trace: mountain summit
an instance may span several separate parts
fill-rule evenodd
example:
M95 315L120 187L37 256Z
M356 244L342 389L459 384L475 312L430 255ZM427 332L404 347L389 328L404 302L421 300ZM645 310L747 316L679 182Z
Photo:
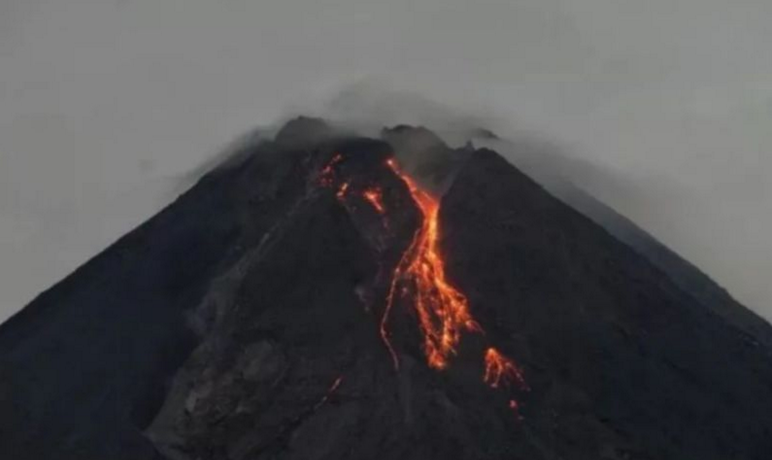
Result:
M678 261L679 270L664 270L651 255L601 226L605 219L583 214L559 199L492 150L449 147L428 129L403 125L383 130L379 139L344 134L317 119L301 118L290 122L272 139L247 144L164 210L40 296L0 328L0 450L8 459L151 460L367 459L682 460L767 459L772 448L772 363L770 326L728 299L719 309L697 293L715 287L693 267ZM599 208L583 197L586 212Z

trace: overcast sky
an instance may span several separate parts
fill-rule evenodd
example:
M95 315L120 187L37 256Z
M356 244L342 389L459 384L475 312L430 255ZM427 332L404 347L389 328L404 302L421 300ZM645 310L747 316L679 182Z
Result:
M772 319L772 79L772 2L753 0L430 0L0 0L0 321L171 200L179 179L243 132L324 100L355 81L378 81L397 89L413 91L469 114L495 114L499 129L535 133L575 158L600 168L613 185L592 181L582 184L712 275L743 302Z

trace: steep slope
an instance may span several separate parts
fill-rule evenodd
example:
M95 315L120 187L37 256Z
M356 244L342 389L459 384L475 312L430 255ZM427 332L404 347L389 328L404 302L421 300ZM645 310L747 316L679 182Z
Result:
M635 223L596 198L574 182L575 178L586 185L596 182L600 184L614 183L618 178L596 165L562 153L559 147L525 136L515 141L500 139L494 133L484 130L474 130L469 133L475 143L500 152L530 177L534 179L550 193L599 224L616 238L632 248L664 273L680 288L737 327L748 334L748 340L757 340L768 347L772 347L772 326L753 311L741 304L708 275L651 235Z
M565 183L555 189L555 193L573 207L598 223L618 239L631 247L665 273L682 289L708 308L710 308L734 325L747 333L750 340L758 340L768 347L772 347L772 327L762 318L738 302L723 288L702 271L656 239L631 221L577 187Z
M413 244L419 222L418 210L409 186L390 165L388 144L350 139L336 145L318 179L323 186L312 190L290 220L264 241L266 247L248 255L223 280L224 314L179 374L163 408L148 434L169 458L385 458L501 458L518 452L530 457L537 453L518 428L520 420L509 404L509 393L496 392L485 383L482 338L474 335L442 373L428 366L418 312L405 297L394 301L386 326L388 339L382 334L395 271L405 266L403 255ZM383 197L378 207L361 193L376 184ZM390 349L400 365L395 370ZM337 177L328 183L328 173Z
M762 459L772 446L772 360L765 343L707 307L629 247L550 194L492 150L450 149L429 131L403 126L382 132L383 140L340 136L318 120L298 119L285 126L274 140L247 147L203 179L179 200L49 291L0 328L0 452L14 452L13 458L114 459L432 459Z
M168 380L199 340L186 316L199 304L212 277L235 261L244 248L255 245L266 231L282 218L302 192L304 171L301 153L293 146L278 142L247 147L231 161L211 173L166 209L129 234L49 290L0 327L0 367L3 376L0 393L0 452L14 452L14 459L67 458L89 458L130 459L153 458L157 453L139 430L151 421L164 397ZM317 123L301 120L286 127L296 131L295 140L319 141ZM313 131L316 135L303 137L305 131Z
M478 151L459 175L443 201L443 221L449 265L460 287L468 293L481 321L509 341L507 348L528 368L533 390L525 420L559 458L595 458L604 453L613 458L699 459L764 458L770 447L772 370L768 350L681 291L666 276L590 221L548 194L492 151Z

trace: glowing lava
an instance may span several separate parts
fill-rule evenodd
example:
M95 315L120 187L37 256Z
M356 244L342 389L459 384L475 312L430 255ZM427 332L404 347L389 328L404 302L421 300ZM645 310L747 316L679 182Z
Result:
M382 199L382 195L380 189L376 188L371 188L363 191L363 196L376 210L380 214L384 214L385 210Z
M423 350L429 366L434 369L441 370L448 368L451 358L455 355L464 332L483 332L478 323L473 319L467 298L446 279L444 261L439 246L439 200L423 190L411 177L401 170L394 159L388 159L387 164L394 173L403 180L422 215L422 222L408 248L403 254L394 272L380 326L380 333L397 369L400 365L399 358L391 342L388 329L389 317L397 298L409 297L417 315L423 339ZM483 382L492 388L516 386L520 390L528 390L522 372L513 361L491 346L485 353ZM344 159L337 153L320 172L320 184L326 187L337 187L336 195L339 200L344 200L350 191L349 182L338 182L334 167ZM369 202L379 214L384 215L386 211L380 187L372 186L361 191L361 198ZM509 402L510 408L517 413L519 408L517 401L512 398ZM328 395L334 393L341 382L340 377L330 389Z
M502 384L507 385L514 384L523 389L527 389L522 373L513 361L502 355L499 351L492 347L487 349L485 356L485 371L483 379L485 383L494 388L499 388Z
M387 301L387 306L381 325L381 334L398 369L399 361L389 340L387 328L388 317L400 285L409 286L399 291L401 294L413 290L413 303L419 319L419 325L424 337L424 350L429 366L436 369L446 369L451 356L455 354L463 331L480 331L479 325L472 319L467 298L447 281L444 268L444 263L438 247L439 233L438 223L439 201L424 191L407 175L401 171L394 160L390 159L387 164L405 181L414 200L423 214L423 221L410 246L403 256L395 271Z

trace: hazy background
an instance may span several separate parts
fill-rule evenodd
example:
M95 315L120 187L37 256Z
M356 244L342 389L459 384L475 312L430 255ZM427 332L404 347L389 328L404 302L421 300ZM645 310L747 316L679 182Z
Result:
M568 155L604 173L578 179L586 187L712 275L743 302L772 319L772 9L772 3L754 0L513 0L507 1L469 0L274 0L0 0L0 321L172 199L182 178L238 135L300 109L316 108L350 84L412 91L463 113L492 117L495 130L541 137ZM377 103L366 106L378 116L383 108Z

